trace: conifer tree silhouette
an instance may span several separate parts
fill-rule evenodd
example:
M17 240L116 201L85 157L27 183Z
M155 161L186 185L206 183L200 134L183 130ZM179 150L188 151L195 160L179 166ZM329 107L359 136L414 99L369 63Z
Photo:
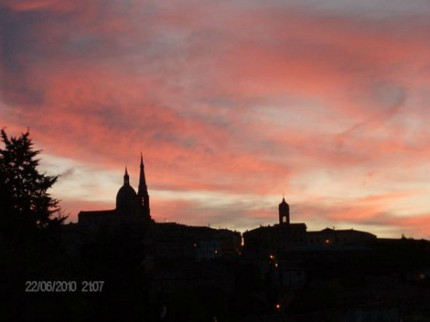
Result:
M62 223L67 218L62 215L58 200L52 197L47 191L54 185L58 178L57 176L49 176L38 171L39 161L37 158L41 151L33 149L33 143L29 136L29 130L18 137L9 137L3 128L1 131L1 140L4 146L0 148L0 222L5 230L12 231L16 229L23 231L28 229L43 228L48 228Z

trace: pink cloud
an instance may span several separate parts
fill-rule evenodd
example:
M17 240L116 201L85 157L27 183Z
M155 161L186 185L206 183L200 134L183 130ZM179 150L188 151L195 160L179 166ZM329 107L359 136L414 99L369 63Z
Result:
M11 34L1 33L0 82L3 104L0 113L7 126L13 130L30 126L33 137L47 153L98 165L121 174L124 163L132 163L143 150L151 186L155 189L213 191L265 195L278 194L283 187L298 193L300 189L291 185L292 180L312 171L333 172L337 180L345 180L345 190L350 189L346 182L362 180L358 174L386 169L395 175L405 167L412 169L401 181L392 183L398 188L423 180L416 173L429 156L428 116L425 107L428 100L429 35L430 27L424 13L413 20L407 15L388 16L381 20L339 12L311 10L286 3L276 3L272 6L251 1L248 5L237 2L203 4L199 2L117 2L81 1L5 1L1 10L8 10L1 28L7 24ZM390 199L365 199L354 208L333 204L329 205L332 212L323 214L330 220L365 221L386 210ZM180 204L171 206L184 214L196 205ZM386 183L376 175L381 192L383 196ZM251 212L244 210L240 214L254 218Z

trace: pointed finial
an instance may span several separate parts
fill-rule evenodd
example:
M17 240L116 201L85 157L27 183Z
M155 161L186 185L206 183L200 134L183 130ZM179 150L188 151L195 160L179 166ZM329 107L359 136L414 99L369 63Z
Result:
M124 182L124 184L129 184L129 177L127 169L127 167L125 167Z
M140 165L143 166L144 166L143 161L143 154L141 151L141 161Z

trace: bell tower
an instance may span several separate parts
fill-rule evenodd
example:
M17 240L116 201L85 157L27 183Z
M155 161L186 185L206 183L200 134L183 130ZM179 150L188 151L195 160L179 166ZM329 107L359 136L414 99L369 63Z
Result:
M290 223L290 214L288 202L287 204L284 197L279 205L279 224L282 225L289 225Z

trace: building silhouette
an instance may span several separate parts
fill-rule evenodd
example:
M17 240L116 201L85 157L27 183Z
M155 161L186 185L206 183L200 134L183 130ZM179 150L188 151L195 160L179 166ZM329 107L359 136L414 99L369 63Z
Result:
M243 234L246 249L251 252L257 254L267 254L285 249L294 246L306 244L307 239L306 232L307 227L305 223L290 223L290 211L288 203L287 203L284 197L278 207L279 213L279 223L273 226L264 226L248 231Z
M125 168L123 183L116 196L116 208L112 210L90 211L81 211L78 215L78 224L85 226L91 226L95 228L106 227L113 227L119 224L136 223L145 224L149 224L154 222L150 214L150 200L147 187L144 168L143 158L141 155L139 182L137 193L131 185L127 169Z
M331 250L340 249L351 246L362 245L376 241L377 237L373 234L352 229L342 230L338 230L327 228L320 231L307 231L307 227L305 223L290 223L290 208L284 197L278 207L279 215L279 223L272 226L264 226L248 231L243 234L245 247L248 253L263 255L278 252L296 250L309 252L311 250L323 251L328 250L326 246L332 246Z
M225 229L215 229L207 227L191 226L175 223L156 223L152 218L150 212L150 200L145 175L145 170L142 155L140 165L139 183L137 193L131 185L127 167L125 170L123 184L117 192L115 209L95 211L81 211L78 215L78 223L76 228L84 234L83 239L96 239L101 236L110 239L114 237L120 240L126 238L132 240L132 244L136 246L137 256L141 258L168 259L186 259L197 260L218 258L222 255L237 253L240 247L241 239L240 233ZM141 249L137 249L137 245L141 245Z
M311 231L307 233L307 238L308 244L331 245L350 245L354 244L371 242L376 241L377 237L371 233L360 231L353 229L337 230L329 228L326 228L320 231Z
M371 233L350 229L339 230L328 228L318 231L308 231L305 223L294 222L290 215L290 206L283 197L278 206L278 222L270 226L262 226L243 233L243 245L240 233L226 229L192 226L169 222L156 223L150 215L150 200L146 181L143 160L141 156L139 182L137 193L130 183L130 177L125 169L123 185L118 190L115 209L98 211L80 211L78 224L64 225L62 235L76 263L86 263L82 269L86 276L87 267L98 272L112 271L105 284L116 285L111 292L114 299L125 284L138 289L131 288L128 294L136 303L146 321L160 321L151 319L149 313L158 309L163 313L161 321L214 321L214 317L228 317L227 321L321 321L331 313L332 317L326 321L386 321L413 320L415 313L429 313L430 290L423 291L423 287L428 287L430 243L426 241L403 239L379 239ZM151 306L147 301L152 298Z
M289 225L290 223L290 212L288 203L286 203L284 196L282 200L282 201L279 205L279 223L280 225L284 224Z

